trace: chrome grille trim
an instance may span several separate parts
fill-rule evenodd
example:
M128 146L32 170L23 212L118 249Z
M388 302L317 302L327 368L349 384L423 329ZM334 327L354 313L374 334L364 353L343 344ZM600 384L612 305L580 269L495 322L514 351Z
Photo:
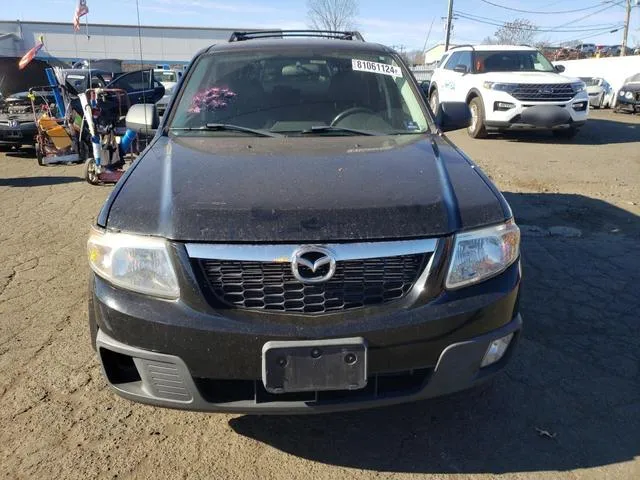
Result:
M214 308L250 310L314 315L382 305L408 297L412 298L422 292L431 268L438 243L437 239L403 241L316 245L335 254L336 273L326 281L319 283L308 283L295 278L292 271L292 258L295 251L308 245L237 245L187 244L186 248L193 265L201 274L202 287L208 294L208 299Z
M513 97L521 101L553 102L562 101L569 101L577 94L570 83L565 84L518 84L517 87L510 93Z
M290 263L293 253L304 244L265 245L259 244L209 244L187 243L185 247L190 258L238 261L273 262ZM330 250L334 255L336 262L345 261L419 254L432 253L436 250L437 239L422 239L401 241L328 244L312 243L307 245L316 245Z

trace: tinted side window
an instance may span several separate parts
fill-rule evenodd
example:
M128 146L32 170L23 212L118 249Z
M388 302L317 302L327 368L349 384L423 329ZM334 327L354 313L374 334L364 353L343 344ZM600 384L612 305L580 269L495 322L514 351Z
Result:
M461 52L456 52L451 55L444 68L448 70L453 70L458 63L459 57L460 59Z
M144 71L140 72L135 72L124 75L115 81L112 86L115 88L119 88L129 92L140 91L148 89L150 84L150 71Z
M463 51L465 52L460 52L460 57L459 57L457 65L464 65L469 73L472 69L472 52L470 51Z

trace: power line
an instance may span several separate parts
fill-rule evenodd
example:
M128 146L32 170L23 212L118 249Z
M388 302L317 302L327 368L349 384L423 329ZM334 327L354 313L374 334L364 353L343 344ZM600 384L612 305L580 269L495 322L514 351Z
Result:
M617 27L620 24L599 24L597 25L581 26L563 29L563 28L554 27L522 26L521 29L532 31L538 33L572 33L591 32L609 29ZM486 17L482 17L466 13L467 12L455 11L456 15L464 19L478 23L499 27L503 27L508 23L493 20Z
M596 8L607 2L599 2L598 4L578 9L559 11L550 12L546 11L534 11L519 9L498 4L492 2L487 0L480 0L484 3L500 8L507 10L523 13L534 14L558 14L575 13L590 10Z
M556 43L569 43L581 41L595 37L600 36L607 33L615 33L619 31L624 27L620 26L615 29L611 30L605 30L598 33L593 34L585 36L582 36L578 38L573 37L575 38L564 40L560 40Z
M574 20L558 26L558 28L566 27L567 26L572 24L577 23L585 19L590 17L607 10L616 6L620 6L623 2L624 1L617 1L619 2L612 3L601 9L584 16Z

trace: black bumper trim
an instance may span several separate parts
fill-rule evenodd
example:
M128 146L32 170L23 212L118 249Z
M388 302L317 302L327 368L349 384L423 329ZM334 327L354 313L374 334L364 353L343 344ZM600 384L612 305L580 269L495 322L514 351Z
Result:
M332 402L294 401L275 401L264 403L246 400L215 404L207 402L200 393L184 361L176 356L158 353L126 345L107 336L102 330L98 331L96 342L98 350L105 349L132 357L141 380L116 384L110 383L110 387L121 396L130 400L162 407L199 411L265 414L301 414L343 411L392 405L445 395L470 388L482 383L504 368L515 347L522 327L522 318L518 313L511 322L501 328L466 341L452 344L443 350L436 365L424 386L417 392L385 398L344 400ZM481 361L490 343L511 333L515 334L507 354L497 363L485 368L480 368ZM108 378L102 361L103 375Z

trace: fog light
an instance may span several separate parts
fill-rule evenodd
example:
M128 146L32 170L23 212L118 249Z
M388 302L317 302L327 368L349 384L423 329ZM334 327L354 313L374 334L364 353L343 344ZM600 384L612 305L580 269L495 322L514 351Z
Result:
M587 105L587 103L585 102L581 102L577 103L574 103L573 106L574 109L579 111L581 110L585 110Z
M496 340L491 343L488 348L485 354L481 364L481 368L491 365L499 361L503 357L507 350L514 335L512 332L511 334Z
M495 102L494 106L494 110L499 111L506 111L515 108L515 104L506 102Z

